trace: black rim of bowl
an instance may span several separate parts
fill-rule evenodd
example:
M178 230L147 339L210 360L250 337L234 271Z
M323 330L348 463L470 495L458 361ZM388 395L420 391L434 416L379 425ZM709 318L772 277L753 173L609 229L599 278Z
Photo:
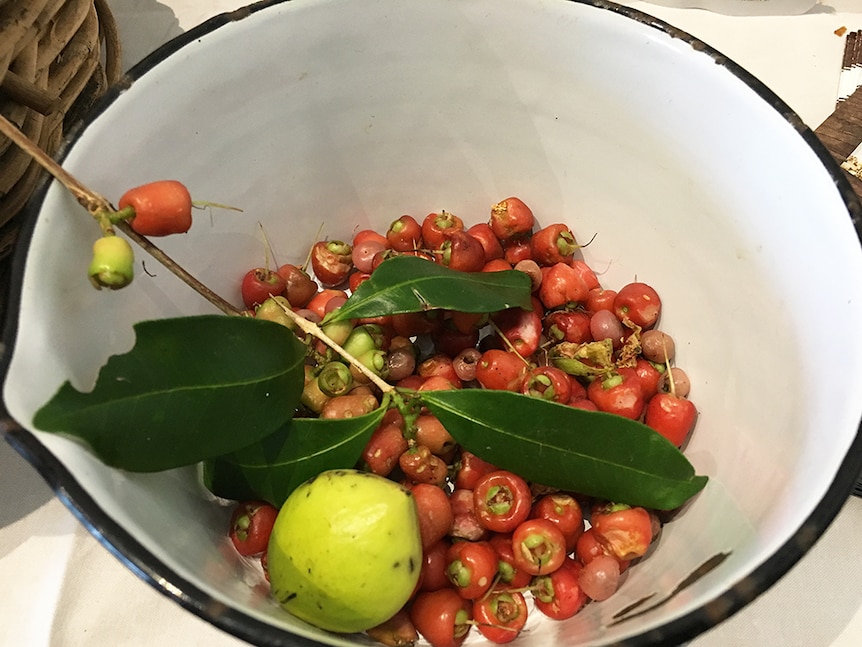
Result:
M10 419L4 407L1 414L8 419L0 422L5 438L41 475L61 500L97 540L134 573L161 593L215 626L248 642L261 645L309 647L320 643L287 632L235 609L229 608L171 570L105 513L56 457L31 433ZM834 519L851 493L862 471L862 429L862 424L834 479L819 504L796 532L774 554L726 592L693 612L620 643L633 646L678 644L691 639L731 616L773 585L809 550ZM613 12L665 33L690 45L730 71L791 124L820 160L831 176L847 208L858 238L862 245L862 206L844 174L824 145L795 112L754 76L719 52L685 32L643 12L601 0L564 0ZM264 9L291 0L264 0L230 12L217 15L164 44L137 64L99 100L87 117L71 129L56 157L62 160L87 126L136 80L181 48L212 31ZM52 179L45 178L26 206L18 243L12 259L9 300L3 334L4 347L0 367L5 382L16 337L23 276L28 244L34 230L39 210Z

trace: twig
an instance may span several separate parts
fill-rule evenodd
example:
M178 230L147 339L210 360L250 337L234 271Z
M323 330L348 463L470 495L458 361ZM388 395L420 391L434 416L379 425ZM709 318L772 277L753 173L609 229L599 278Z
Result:
M314 323L297 314L292 309L280 303L279 305L289 319L299 328L304 332L313 336L324 343L353 365L358 370L380 389L383 394L390 394L395 392L395 387L391 385L377 375L351 354L333 340L318 326Z
M232 305L189 273L161 249L145 237L139 234L132 229L128 222L119 222L115 226L176 276L222 312L229 315L240 315L244 313Z
M31 140L4 116L0 114L0 131L29 155L64 186L76 199L98 222L106 235L112 235L114 226L121 231L190 287L225 314L234 315L242 315L240 311L190 274L148 239L134 231L127 221L112 223L106 214L117 212L107 199L86 187Z

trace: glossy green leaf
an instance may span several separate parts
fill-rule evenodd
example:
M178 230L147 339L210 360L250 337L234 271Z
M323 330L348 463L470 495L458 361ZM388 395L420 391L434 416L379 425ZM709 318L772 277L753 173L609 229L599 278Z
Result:
M366 415L343 419L315 419L295 418L275 433L250 446L206 462L204 468L204 483L215 495L236 500L263 499L279 507L298 485L328 469L350 468L356 465L366 444L385 413L382 407Z
M422 400L463 447L501 468L515 472L531 481L616 502L667 510L681 505L705 486L707 477L695 475L693 467L682 453L662 436L643 424L610 414L586 411L510 392L473 389L455 391L438 391L421 393Z
M128 353L112 356L102 368L92 392L79 392L67 382L34 416L34 425L41 430L73 435L87 443L101 460L108 465L133 471L157 471L190 464L229 452L272 434L292 417L302 389L305 349L293 332L281 325L251 318L208 315L140 322L135 327L136 343Z
M495 312L512 307L531 308L531 282L526 274L519 271L484 272L468 273L451 270L434 262L412 256L396 256L385 261L376 269L368 280L362 283L341 308L332 314L332 320L340 320L443 309L475 313Z

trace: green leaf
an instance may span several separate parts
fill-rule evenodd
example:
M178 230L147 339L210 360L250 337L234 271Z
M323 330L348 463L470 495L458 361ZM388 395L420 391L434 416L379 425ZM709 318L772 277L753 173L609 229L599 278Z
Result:
M271 434L292 417L302 389L305 349L293 332L281 325L251 318L208 315L141 322L135 325L136 343L129 353L112 356L102 368L92 392L79 392L67 381L35 415L33 424L41 430L72 435L86 442L105 464L133 471L157 471L185 465L230 452Z
M263 499L279 507L298 485L328 469L350 468L356 465L368 440L385 413L385 407L381 407L371 413L354 418L338 419L317 419L295 418L277 432L250 446L206 462L204 468L204 484L217 496L236 500Z
M680 506L705 486L707 477L695 475L693 467L682 453L662 436L643 424L610 414L582 410L511 392L473 389L426 392L420 394L421 400L441 421L450 433L463 447L500 468L512 471L531 481L616 502L666 510Z
M361 284L344 305L332 314L331 321L442 309L474 313L490 313L513 307L530 308L531 281L524 272L512 271L467 273L452 270L431 261L412 256L396 256L385 261L372 273L371 278Z

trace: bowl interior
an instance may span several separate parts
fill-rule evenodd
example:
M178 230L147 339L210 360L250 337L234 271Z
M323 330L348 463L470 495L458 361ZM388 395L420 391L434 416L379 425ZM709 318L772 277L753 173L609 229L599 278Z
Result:
M701 420L686 452L698 471L712 478L705 491L666 528L653 555L629 573L620 593L561 624L532 619L520 645L612 644L688 617L770 560L819 506L827 523L849 491L829 491L856 437L862 409L862 340L847 332L848 322L862 321L862 253L839 182L813 137L770 92L702 44L635 12L602 3L482 0L404 4L393 0L294 0L238 13L185 36L108 105L71 144L63 165L87 185L115 201L127 187L162 178L179 178L200 199L240 206L244 213L200 212L190 234L160 241L165 251L225 298L239 304L239 276L264 260L263 229L280 262L301 262L316 236L346 237L359 227L383 228L404 212L419 217L444 207L470 223L486 220L491 203L515 194L531 205L541 224L565 220L582 242L596 237L582 252L607 288L638 279L656 286L665 304L661 327L677 338L677 363L690 374ZM130 289L114 293L92 291L83 274L97 229L56 183L45 192L26 258L15 344L3 393L7 408L25 426L65 379L88 389L107 356L130 349L134 321L212 311L210 306L149 258ZM33 432L91 500L70 502L109 544L128 536L141 544L125 552L130 564L166 579L165 589L195 607L197 592L241 612L239 624L226 627L245 637L271 641L270 625L329 644L363 644L363 638L326 635L297 621L271 603L258 573L233 555L223 536L228 512L204 493L194 468L144 475L112 471L65 437ZM614 614L651 594L666 595L707 559L724 552L728 558L664 605L630 620L615 623ZM717 620L739 602L712 609ZM772 565L767 584L789 565ZM198 612L220 623L217 612L199 607Z

